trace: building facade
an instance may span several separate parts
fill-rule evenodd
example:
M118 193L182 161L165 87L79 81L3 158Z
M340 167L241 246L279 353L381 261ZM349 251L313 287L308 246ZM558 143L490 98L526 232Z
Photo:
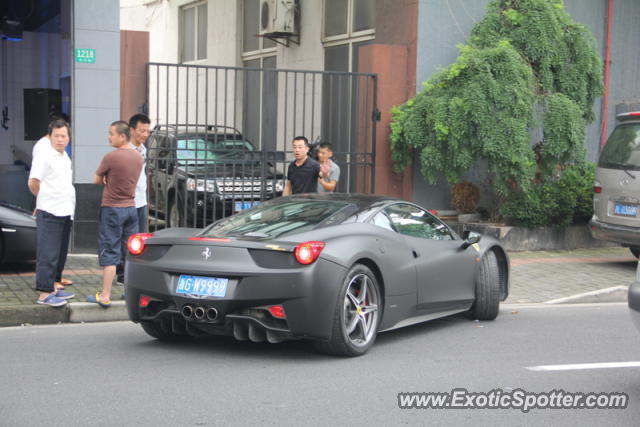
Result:
M120 119L120 40L119 3L111 0L71 0L35 1L7 0L0 5L0 17L19 23L15 38L4 34L0 40L0 104L3 110L2 126L0 130L0 185L3 189L1 199L28 209L33 209L34 201L27 187L28 170L33 146L40 137L44 136L51 114L64 113L70 117L72 130L70 149L77 192L77 206L73 231L73 246L75 250L91 250L97 247L97 218L101 189L93 184L93 176L101 157L111 149L107 140L108 123Z

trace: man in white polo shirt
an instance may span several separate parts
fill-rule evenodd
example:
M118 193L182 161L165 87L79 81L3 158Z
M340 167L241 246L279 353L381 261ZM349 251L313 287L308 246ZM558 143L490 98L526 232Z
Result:
M37 141L32 150L32 159L34 159L43 149L47 149L51 146L51 142L48 135L49 134L45 135ZM50 121L52 122L58 120L62 120L70 124L68 115L62 113L50 115Z
M37 141L32 150L32 161L42 152L48 153L51 148L51 141L48 134ZM65 250L61 255L61 259L59 263L60 268L56 276L56 280L55 284L57 288L61 285L65 286L69 286L73 284L72 281L61 277L63 267L66 261L66 257L67 251ZM52 122L56 120L64 120L70 127L69 117L63 113L55 114L51 116ZM68 247L69 241L67 240L60 243L65 247ZM67 237L71 233L66 233Z
M37 248L36 277L36 290L40 292L37 303L57 307L65 305L74 295L63 290L61 285L59 290L54 282L58 273L64 266L66 260L67 244L62 244L68 240L75 208L75 189L72 182L72 173L70 157L64 151L69 142L69 124L63 120L54 120L49 124L48 135L51 145L42 147L33 160L28 183L30 191L36 196Z

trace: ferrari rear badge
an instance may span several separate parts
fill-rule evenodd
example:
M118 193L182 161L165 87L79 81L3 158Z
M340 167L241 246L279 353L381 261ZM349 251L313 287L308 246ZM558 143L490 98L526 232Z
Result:
M203 258L203 259L208 260L211 256L211 252L209 247L208 247L201 253Z

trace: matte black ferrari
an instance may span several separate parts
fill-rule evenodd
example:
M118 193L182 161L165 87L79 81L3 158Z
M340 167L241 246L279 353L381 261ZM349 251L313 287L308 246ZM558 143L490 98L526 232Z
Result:
M216 222L205 229L172 228L151 234L136 234L130 238L125 281L128 312L131 320L139 323L148 334L160 340L211 334L233 335L238 340L278 342L288 339L310 339L322 352L350 356L364 354L375 341L377 333L468 310L475 319L492 320L498 315L500 301L507 298L509 287L509 259L499 241L471 233L462 238L436 216L413 203L393 198L352 194L309 194L274 199Z
M20 262L34 260L36 257L36 223L35 219L30 212L20 207L0 201L0 264L15 262Z

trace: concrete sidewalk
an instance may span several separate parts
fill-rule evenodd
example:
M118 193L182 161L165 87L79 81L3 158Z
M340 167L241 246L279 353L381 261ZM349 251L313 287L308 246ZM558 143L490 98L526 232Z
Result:
M626 289L634 279L637 262L626 248L600 248L568 251L511 252L511 292L506 304L604 302L626 302ZM106 309L94 304L84 303L86 296L94 294L101 289L101 272L96 256L69 254L64 277L75 283L67 289L77 294L71 303L60 309L34 304L38 294L34 291L35 273L34 263L0 267L0 326L12 326L24 324L48 324L62 322L81 322L127 320L125 305L121 298L124 287L113 285L112 306Z

